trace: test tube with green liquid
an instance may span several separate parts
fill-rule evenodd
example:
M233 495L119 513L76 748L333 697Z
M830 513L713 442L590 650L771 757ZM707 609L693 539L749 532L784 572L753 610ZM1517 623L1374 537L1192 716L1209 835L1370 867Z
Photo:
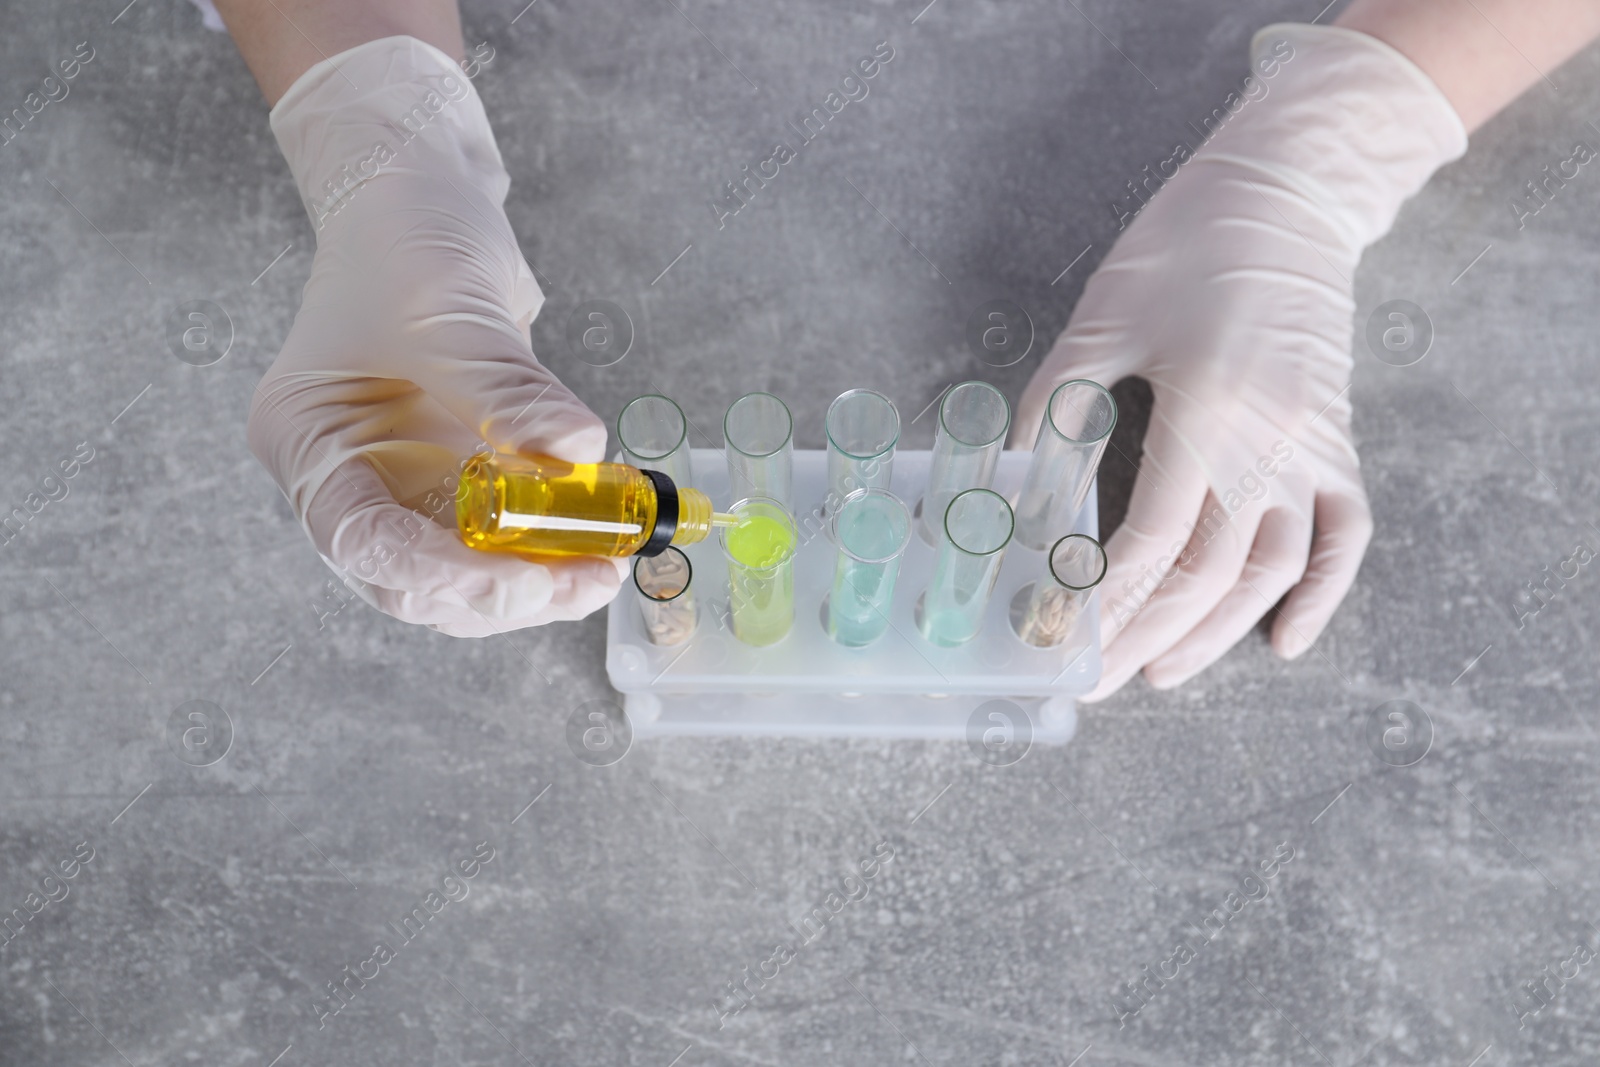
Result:
M878 639L889 627L889 615L901 557L911 535L911 511L894 495L880 488L865 488L849 493L835 511L832 521L833 538L839 549L832 588L829 595L828 632L834 640L845 647L862 647Z
M776 396L761 391L740 397L728 409L723 422L731 499L771 498L787 508L791 503L793 472L793 419L788 407Z
M752 646L769 646L783 639L792 627L794 614L792 561L798 542L795 523L785 508L776 501L763 498L748 498L733 505L729 510L736 522L719 530L729 572L731 627L736 638Z

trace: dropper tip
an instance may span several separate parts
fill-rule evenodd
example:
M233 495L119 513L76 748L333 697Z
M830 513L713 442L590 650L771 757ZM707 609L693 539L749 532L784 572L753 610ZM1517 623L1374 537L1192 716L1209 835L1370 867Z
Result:
M723 513L713 512L711 519L711 525L714 527L731 527L737 525L739 521L738 516L728 513Z

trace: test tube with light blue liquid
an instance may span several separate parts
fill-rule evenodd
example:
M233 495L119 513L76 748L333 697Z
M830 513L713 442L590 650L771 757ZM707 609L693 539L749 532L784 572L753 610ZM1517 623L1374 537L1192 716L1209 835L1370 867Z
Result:
M893 403L880 393L864 389L852 389L838 396L830 406L825 419L829 489L822 508L825 515L837 509L845 497L856 490L866 488L887 489L891 483L894 451L900 432L899 415Z
M903 501L882 488L865 488L848 494L831 519L833 538L839 550L828 610L828 631L833 640L846 647L861 647L878 640L889 626L889 618L901 557L911 537L911 514Z
M988 489L970 489L956 495L946 511L943 538L936 555L933 574L918 609L918 628L928 643L943 647L956 647L969 641L979 633L1006 547L1014 532L1014 516L1006 499Z
M1003 394L992 385L978 380L959 383L947 392L939 404L939 416L918 528L924 543L937 546L940 542L947 508L957 494L967 489L989 487L1004 444L1003 438L1010 425L1010 407Z

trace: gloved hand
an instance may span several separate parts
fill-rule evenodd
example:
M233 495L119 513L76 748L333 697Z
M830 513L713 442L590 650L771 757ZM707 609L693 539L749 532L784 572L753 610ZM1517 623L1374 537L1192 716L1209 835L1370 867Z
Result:
M467 549L455 532L454 494L461 466L476 450L539 452L578 463L603 460L607 432L602 422L533 357L528 330L543 298L502 209L509 182L480 99L460 67L441 51L414 38L394 37L363 44L315 66L298 80L271 111L271 125L317 231L317 251L298 315L281 352L256 390L249 418L250 447L279 483L321 555L368 603L397 618L460 636L477 636L587 615L613 598L627 569L621 560L582 559L544 564Z
M1108 542L1109 569L1101 587L1104 671L1090 701L1109 695L1142 667L1152 686L1174 687L1215 661L1288 592L1272 631L1272 648L1285 659L1300 655L1316 640L1351 585L1370 537L1372 521L1351 438L1352 282L1361 250L1387 232L1402 202L1466 147L1466 129L1444 96L1420 69L1386 44L1364 34L1333 27L1284 24L1264 28L1252 42L1252 81L1220 113L1226 124L1191 156L1186 145L1148 173L1148 206L1130 195L1121 210L1137 215L1089 282L1064 333L1030 383L1019 408L1013 446L1030 448L1051 390L1064 379L1087 378L1108 385L1133 374L1148 380L1156 399L1126 520Z

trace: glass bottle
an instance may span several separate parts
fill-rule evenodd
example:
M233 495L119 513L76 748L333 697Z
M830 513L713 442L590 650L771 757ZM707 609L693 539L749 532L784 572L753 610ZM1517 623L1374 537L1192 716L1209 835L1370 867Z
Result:
M465 544L476 549L540 557L657 555L669 545L685 545L705 540L713 526L731 525L735 518L714 513L709 498L697 489L676 486L666 474L615 463L576 464L546 456L479 453L463 469L456 505L458 525Z

